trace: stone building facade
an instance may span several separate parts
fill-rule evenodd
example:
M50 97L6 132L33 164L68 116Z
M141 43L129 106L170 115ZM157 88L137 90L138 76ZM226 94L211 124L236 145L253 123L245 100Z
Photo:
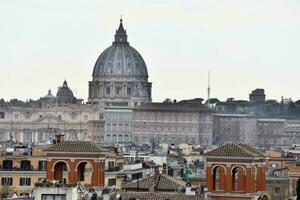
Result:
M214 114L213 117L213 143L216 144L223 144L227 142L241 143L256 144L257 142L257 119L253 116L249 115L237 114Z
M300 120L296 120L276 119L258 119L257 123L258 131L258 145L267 147L276 146L286 147L295 144L299 144L300 142Z
M195 144L210 145L212 142L212 110L211 110L202 104L178 103L147 103L133 108L119 107L110 107L105 109L105 140L112 143L119 142L128 142L130 141L139 144L146 143L150 144L154 143L157 144L161 143L176 144L184 143Z
M109 108L105 108L105 141L113 143L131 142L135 142L132 139L132 120L133 112L132 108L126 107L107 107Z
M60 106L55 104L41 107L0 107L0 113L2 113L2 117L0 117L0 141L7 141L11 137L15 140L27 144L35 143L43 141L50 141L55 139L55 134L64 133L67 140L93 140L95 139L100 140L104 138L100 136L104 134L104 120L100 117L104 115L100 109L94 106L90 105L75 104L71 105Z
M300 144L300 120L277 119L263 118L258 118L252 115L234 114L213 114L213 144L223 144L227 142L232 142L239 143L239 142L251 144L262 147L287 147L296 144Z
M212 142L212 110L200 103L176 102L171 103L154 103L144 104L133 109L134 110L133 115L132 140L141 143L162 143L175 144L186 143L193 144L210 145Z

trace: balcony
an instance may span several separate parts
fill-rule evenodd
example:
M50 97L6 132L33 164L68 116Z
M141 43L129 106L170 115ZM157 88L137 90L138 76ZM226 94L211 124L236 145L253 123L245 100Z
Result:
M121 170L121 167L116 167L118 166L114 167L109 167L107 170L106 168L106 172L116 172Z
M32 167L22 168L18 167L8 168L0 168L0 171L33 171L33 167L31 166Z
M138 170L142 169L142 163L131 163L129 164L124 164L123 168L125 172L126 171L131 171Z

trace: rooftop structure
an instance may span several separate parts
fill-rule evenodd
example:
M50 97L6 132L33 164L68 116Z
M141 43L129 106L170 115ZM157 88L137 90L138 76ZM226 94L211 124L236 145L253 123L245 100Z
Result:
M263 196L265 192L265 165L266 159L263 153L251 146L243 144L237 144L229 143L204 154L206 161L206 177L208 192L208 196L215 198L217 200L224 200L236 198L253 200Z

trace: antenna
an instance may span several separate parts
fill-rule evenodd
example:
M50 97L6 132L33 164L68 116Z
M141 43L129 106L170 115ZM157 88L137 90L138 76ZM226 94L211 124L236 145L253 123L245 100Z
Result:
M208 107L210 105L209 100L210 102L210 71L208 71L208 82L207 95L207 101Z

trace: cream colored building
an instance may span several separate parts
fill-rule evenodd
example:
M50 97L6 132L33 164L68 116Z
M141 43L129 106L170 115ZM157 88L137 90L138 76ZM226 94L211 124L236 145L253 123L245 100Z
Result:
M103 111L96 106L83 104L69 104L63 105L51 104L49 105L44 105L40 107L8 107L6 106L0 107L0 113L2 113L2 117L0 117L0 141L5 141L10 139L10 134L14 140L27 144L35 143L43 141L50 141L54 139L55 134L59 134L64 133L66 140L91 140L104 141L104 130Z
M5 193L9 193L14 192L21 196L28 196L31 192L33 188L35 183L41 180L46 178L46 157L44 156L43 147L33 147L30 152L29 149L20 147L18 149L17 147L13 149L10 149L6 152L1 152L0 163L1 167L0 170L1 188L1 192L5 197Z

